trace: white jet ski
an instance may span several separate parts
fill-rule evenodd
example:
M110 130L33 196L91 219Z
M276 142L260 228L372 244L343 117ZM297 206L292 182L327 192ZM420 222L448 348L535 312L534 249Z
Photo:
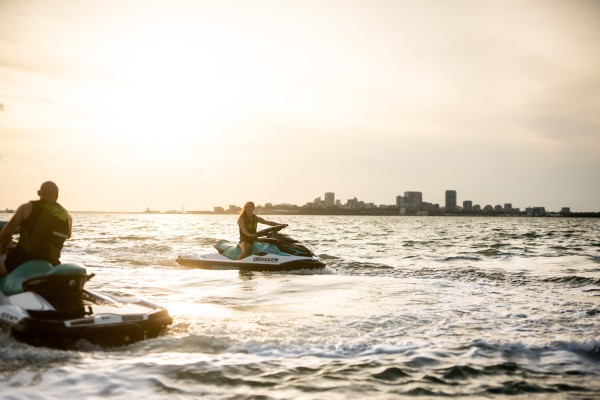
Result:
M326 265L321 258L314 254L308 245L302 243L286 235L278 233L288 225L279 225L256 232L258 237L254 243L248 256L240 260L236 259L242 251L237 244L226 240L218 240L214 246L219 253L200 255L180 255L175 261L183 266L214 270L270 271L285 271L307 269L324 268Z
M97 345L110 347L125 345L160 335L173 320L166 309L149 301L137 298L121 298L83 288L84 284L94 275L88 275L85 267L79 264L61 264L53 267L50 263L40 260L32 260L22 264L8 274L0 278L0 324L7 328L16 339L30 344L61 348L71 348L81 339Z

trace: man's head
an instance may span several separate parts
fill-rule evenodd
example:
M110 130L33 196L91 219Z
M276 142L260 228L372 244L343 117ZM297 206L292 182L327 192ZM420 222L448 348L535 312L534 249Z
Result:
M54 182L50 181L45 181L41 186L39 191L38 189L38 194L42 200L46 200L56 202L58 198L59 191L58 187Z

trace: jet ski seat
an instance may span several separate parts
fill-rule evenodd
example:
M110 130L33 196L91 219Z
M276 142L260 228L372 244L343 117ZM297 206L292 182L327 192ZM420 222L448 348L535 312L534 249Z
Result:
M236 260L241 252L241 250L237 244L226 240L218 240L214 246L218 251L220 253L229 259Z
M269 242L265 239L262 238L254 242L249 255L263 255L267 254L284 255L282 256L289 255L280 250L276 245ZM236 260L241 251L240 247L235 243L225 240L218 240L214 246L218 251L219 253L232 260Z
M31 260L20 265L14 270L0 278L0 290L7 296L25 292L24 282L32 278L50 277L57 275L73 275L85 277L87 273L86 268L78 264L61 264L54 267L49 262L41 260Z

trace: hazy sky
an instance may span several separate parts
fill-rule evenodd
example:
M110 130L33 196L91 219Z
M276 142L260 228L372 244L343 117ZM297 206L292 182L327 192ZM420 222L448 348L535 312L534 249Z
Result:
M137 211L156 209L212 210L214 206L242 205L246 201L303 204L330 191L344 202L350 197L378 204L395 204L395 197L407 191L422 191L424 201L443 204L445 189L457 190L459 204L468 199L479 205L512 203L514 207L543 206L550 210L600 211L600 1L488 1L306 1L132 1L0 0L0 208L14 208L35 196L41 182L52 179L60 186L60 202L70 210Z

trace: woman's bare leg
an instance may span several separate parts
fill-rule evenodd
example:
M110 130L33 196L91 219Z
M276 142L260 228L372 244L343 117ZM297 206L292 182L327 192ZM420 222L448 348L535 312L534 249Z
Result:
M243 241L239 243L239 247L241 248L241 252L237 259L238 260L240 260L244 258L249 254L251 246L251 244L247 242Z

